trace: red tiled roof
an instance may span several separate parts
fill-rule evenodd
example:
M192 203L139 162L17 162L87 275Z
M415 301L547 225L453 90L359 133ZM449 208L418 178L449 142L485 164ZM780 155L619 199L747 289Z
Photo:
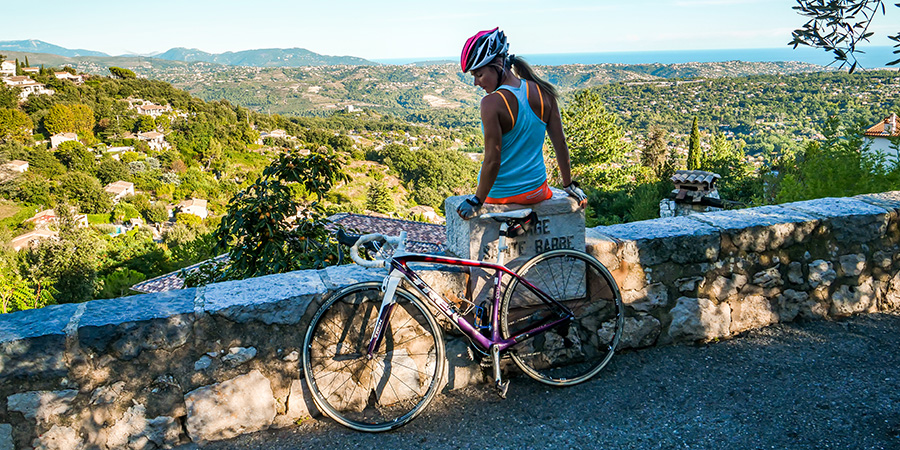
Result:
M349 231L365 234L370 233L379 233L392 236L399 235L401 231L407 231L407 250L411 252L426 253L441 253L445 251L444 243L446 236L445 226L421 222L348 213L339 213L328 218L333 222L327 227L335 231L339 226Z
M896 114L892 114L877 124L867 129L863 135L873 137L896 137L900 136L900 123ZM891 131L890 133L885 129L887 124Z

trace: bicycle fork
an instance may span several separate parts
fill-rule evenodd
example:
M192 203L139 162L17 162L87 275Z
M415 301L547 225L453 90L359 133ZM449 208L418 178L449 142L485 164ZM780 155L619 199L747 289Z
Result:
M383 296L379 311L379 315L370 338L366 356L371 361L383 338L385 329L389 319L395 303L396 290L401 280L401 276L392 271L388 277L386 277L382 285Z

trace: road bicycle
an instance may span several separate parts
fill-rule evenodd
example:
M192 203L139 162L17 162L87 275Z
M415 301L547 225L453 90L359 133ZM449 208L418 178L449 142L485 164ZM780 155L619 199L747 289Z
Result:
M341 424L359 431L378 432L394 429L411 421L427 406L441 388L447 367L443 334L433 311L439 312L469 340L470 347L489 361L499 395L505 398L509 381L502 378L501 355L507 354L523 373L540 382L557 386L575 385L593 377L611 360L622 333L625 312L619 290L609 271L595 258L583 252L570 249L558 249L536 255L514 272L503 264L507 238L522 235L537 218L529 208L507 212L480 215L481 220L497 220L500 230L496 263L417 253L405 252L406 232L397 237L372 234L340 239L352 244L350 255L355 262L365 267L389 267L388 273L382 282L364 282L347 286L328 298L312 317L303 344L303 371L317 409ZM492 297L480 304L468 299L457 304L441 296L418 275L410 263L434 265L440 271L449 265L492 272ZM358 254L361 246L375 251L374 260L365 260ZM419 297L400 285L404 279L420 293Z

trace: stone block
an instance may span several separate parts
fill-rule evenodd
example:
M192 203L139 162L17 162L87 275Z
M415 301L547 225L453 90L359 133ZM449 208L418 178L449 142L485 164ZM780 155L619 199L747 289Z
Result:
M661 332L661 323L655 317L645 314L639 314L633 317L625 317L621 338L616 348L618 350L632 348L641 348L651 346L655 344ZM609 323L605 323L597 333L602 341L608 341L612 339L612 327Z
M766 297L758 295L752 295L744 298L737 299L729 302L731 309L731 322L730 331L734 334L742 332L751 329L764 327L779 322L779 316L772 304Z
M645 266L651 266L671 261L677 263L688 263L711 262L718 258L721 244L720 232L717 228L694 219L692 215L627 223L608 226L595 227L593 231L623 242L623 255L626 261L632 262ZM629 243L635 250L629 251ZM628 256L633 252L633 257Z
M0 450L15 450L14 445L12 434L12 426L9 424L0 424Z
M661 283L656 283L643 288L645 289L623 291L622 294L625 305L630 307L637 311L648 312L654 309L668 304L668 296L667 287Z
M594 228L585 230L586 248L586 252L590 254L600 261L608 270L613 271L617 270L622 262L619 253L621 245L619 241L609 236L603 234Z
M66 304L62 305L54 305L39 309L0 314L0 382L9 377L30 376L65 376L67 370L64 352L66 345L66 328L84 306L77 304Z
M222 316L237 323L245 323L252 320L270 324L286 324L293 325L299 322L313 299L324 294L327 290L317 270L302 270L292 272L207 285L201 293L202 307L205 312Z
M798 315L802 306L808 304L809 300L809 295L805 292L788 289L781 294L777 299L777 307L778 321L783 322L789 322L794 320Z
M446 383L442 391L449 391L463 388L468 386L485 382L485 377L483 372L479 363L473 360L469 355L468 343L462 339L456 338L450 338L445 342L447 362L447 373L445 377Z
M832 302L830 312L833 316L844 316L857 313L868 312L875 312L877 308L874 285L872 280L868 279L867 281L858 286L841 285L832 295Z
M897 272L888 283L883 297L881 301L880 309L887 311L896 311L900 310L900 272Z
M852 254L839 257L839 262L842 270L843 276L859 276L864 271L866 264L866 259L864 254Z
M706 294L712 298L721 301L723 301L737 294L747 283L747 277L741 274L735 273L729 278L722 276L717 277L713 282L709 284Z
M731 314L730 305L726 302L717 305L707 298L698 298L680 297L671 312L672 321L669 326L668 333L670 339L677 342L682 341L710 340L730 336Z
M804 283L802 268L802 263L796 261L789 263L788 274L788 282L799 285Z
M59 391L32 391L10 395L7 399L7 409L10 411L16 411L22 413L26 419L34 420L38 423L48 423L54 417L67 414L78 392L77 390L63 390Z
M510 261L518 257L528 257L557 248L571 248L581 251L585 250L584 212L563 190L553 189L553 197L540 203L532 205L485 205L481 208L480 215L488 213L531 208L538 215L538 222L532 230L517 238L507 239L506 261ZM462 258L488 261L492 262L496 260L499 231L499 223L493 220L478 219L462 220L454 211L467 196L456 196L446 199L447 222L446 226L447 238L446 245L447 253Z
M231 438L241 434L264 430L272 424L276 414L276 405L270 381L257 370L214 385L199 388L186 394L184 398L187 411L186 430L193 441L198 443Z
M312 398L307 385L304 380L298 379L292 379L286 405L286 418L291 421L294 422L319 414L312 402Z
M809 271L808 281L811 287L815 288L819 286L828 287L836 279L837 275L831 262L823 260L816 260L808 265Z
M178 442L180 435L180 428L178 423L174 418L162 416L152 419L146 419L146 410L143 405L137 404L129 408L110 428L107 434L107 448L115 449L171 448Z
M882 237L887 227L888 219L888 209L870 204L855 198L824 198L820 199L784 204L780 206L799 211L829 220L833 234L839 243L865 243Z
M762 252L768 250L785 247L795 243L804 241L817 226L818 220L815 216L794 210L777 206L763 206L761 207L708 213L692 216L693 219L706 223L722 230L728 237L737 250L744 252Z
M896 211L900 211L900 191L893 191L888 192L858 195L852 198L883 208Z
M34 450L81 450L85 448L85 444L74 428L55 425L49 430L35 439L32 444Z
M190 314L194 312L194 300L197 288L186 289L103 300L98 300L87 302L85 312L79 322L79 327L89 326L98 327L146 321L157 319L164 319L183 314Z
M328 291L334 291L353 284L369 281L382 281L387 274L387 270L383 268L373 269L367 268L354 264L346 264L337 266L330 266L318 271L321 279L325 287Z

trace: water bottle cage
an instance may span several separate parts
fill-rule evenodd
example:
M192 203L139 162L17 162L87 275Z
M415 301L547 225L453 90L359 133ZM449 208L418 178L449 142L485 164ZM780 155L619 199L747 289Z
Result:
M488 312L489 310L486 306L486 302L482 302L480 306L474 306L475 312L474 314L475 318L475 325L478 329L485 330L490 328L490 318Z

